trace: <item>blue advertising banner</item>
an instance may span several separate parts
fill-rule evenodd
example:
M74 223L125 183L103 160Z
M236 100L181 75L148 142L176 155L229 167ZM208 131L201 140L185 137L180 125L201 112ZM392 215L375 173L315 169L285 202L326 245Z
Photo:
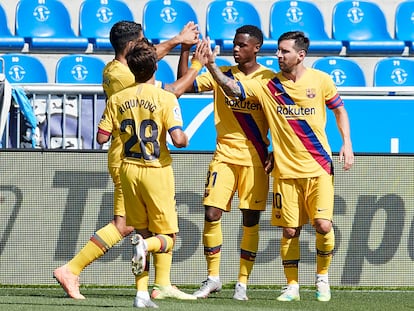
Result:
M184 130L189 138L189 146L184 150L189 151L214 151L216 142L216 133L214 123L214 114L213 99L212 95L187 95L182 97L179 99L184 123ZM181 150L175 147L171 144L168 145L171 150Z
M414 142L411 109L408 107L414 107L414 98L406 96L342 96L349 116L351 127L351 135L354 152L375 153L414 153ZM342 142L333 113L328 112L327 133L333 152L339 152Z
M414 88L406 87L395 88L380 87L370 88L354 87L338 88L339 93L343 99L348 112L351 126L351 136L354 152L361 153L414 153L414 142L410 107L414 107ZM65 85L53 86L42 86L25 86L25 90L31 100L37 120L36 136L39 142L35 148L54 149L107 149L108 145L103 146L98 145L95 140L97 128L105 103L101 86L78 86L71 88ZM184 122L183 127L189 138L189 146L179 150L186 152L211 152L215 151L216 133L214 124L213 93L204 94L185 94L179 98ZM4 143L0 145L4 148L32 148L31 144L27 147L23 142L27 131L16 126L12 121L5 125L9 135L3 135ZM337 128L334 114L328 110L326 131L333 152L339 152L342 144L342 139ZM173 151L178 150L169 142L169 148ZM20 126L25 124L21 121Z

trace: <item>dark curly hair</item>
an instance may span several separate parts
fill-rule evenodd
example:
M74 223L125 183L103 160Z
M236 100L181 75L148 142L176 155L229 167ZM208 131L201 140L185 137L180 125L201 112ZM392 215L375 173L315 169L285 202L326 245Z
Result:
M131 21L119 21L113 25L110 31L110 37L109 37L111 44L117 54L121 52L127 47L128 42L136 40L142 36L142 28L141 24Z
M245 25L238 28L235 35L240 34L247 34L251 37L253 37L257 39L261 47L263 44L263 32L257 27L253 25Z

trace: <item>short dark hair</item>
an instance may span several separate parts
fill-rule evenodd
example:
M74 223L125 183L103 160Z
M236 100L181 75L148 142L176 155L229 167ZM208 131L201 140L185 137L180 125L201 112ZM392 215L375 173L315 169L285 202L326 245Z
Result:
M157 66L157 58L156 49L153 44L149 42L146 38L143 38L135 43L135 44L127 54L126 57L127 63L131 71L135 77L135 81L140 83L148 81L153 75L156 70Z
M307 54L309 48L310 42L309 38L305 36L305 34L301 31L289 31L291 32L286 32L281 35L278 40L278 45L280 45L280 42L286 40L294 40L295 46L296 51L304 50Z
M142 28L141 24L131 21L119 21L113 25L110 31L110 35L109 37L111 44L117 54L121 52L127 47L128 42L136 40L142 36Z
M236 35L239 34L248 34L248 35L257 39L261 47L263 44L263 32L257 27L253 25L246 25L239 27L236 31Z

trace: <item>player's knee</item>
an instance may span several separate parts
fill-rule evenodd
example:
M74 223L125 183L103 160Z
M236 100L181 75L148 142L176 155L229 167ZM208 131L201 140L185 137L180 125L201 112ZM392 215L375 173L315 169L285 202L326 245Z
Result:
M175 244L176 238L176 234L174 233L172 234L167 234L168 236L172 238L174 244Z
M210 222L217 221L221 219L222 214L222 210L219 209L215 207L209 206L205 206L205 221Z
M136 231L136 233L140 234L144 239L148 238L154 235L153 234L153 233L146 228L147 229L135 229Z
M242 210L243 218L243 226L248 227L252 227L258 224L259 224L260 218L260 211L250 210Z
M317 232L323 235L329 233L332 229L332 223L330 220L324 219L315 219L314 222L314 227Z

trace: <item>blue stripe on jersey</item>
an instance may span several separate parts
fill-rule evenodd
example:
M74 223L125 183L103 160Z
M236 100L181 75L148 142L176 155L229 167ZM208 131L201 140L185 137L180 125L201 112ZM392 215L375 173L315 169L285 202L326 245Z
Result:
M295 103L287 93L279 79L275 78L271 80L270 80L267 85L271 93L273 98L280 104L283 105L295 105Z
M194 92L196 93L200 93L200 91L196 80L193 81Z
M246 136L250 140L254 146L259 156L264 168L268 152L266 144L263 139L261 135L260 131L252 115L248 113L244 113L236 111L232 111L235 116Z
M329 174L333 174L332 165L332 160L330 156L323 147L319 140L312 129L309 125L305 120L287 120L296 134L310 154L323 169Z
M175 126L169 129L168 130L169 134L170 133L176 129L181 129L182 131L182 127L180 126Z
M234 79L234 75L232 73L231 68L226 71L223 71L223 74L226 75L226 76L231 78Z
M237 85L239 86L241 93L240 97L238 98L241 100L245 100L246 98L246 94L242 85L240 81L237 81Z
M342 100L338 93L334 96L334 97L327 101L326 102L327 107L330 109L334 109L344 105L344 104Z
M323 147L318 138L311 127L306 120L286 120L291 127L296 135L305 147L310 154L321 166L329 174L333 174L332 165L332 160L330 156ZM281 105L294 105L295 103L291 97L287 93L279 79L275 78L270 80L267 86L271 92L273 98Z
M250 113L244 113L232 110L232 111L240 125L246 136L250 140L254 146L261 160L263 167L265 166L265 162L267 158L268 153L267 146L262 137L258 126L253 117ZM223 73L228 77L235 79L230 68L229 70ZM239 86L241 86L239 82ZM240 97L244 98L243 96Z

